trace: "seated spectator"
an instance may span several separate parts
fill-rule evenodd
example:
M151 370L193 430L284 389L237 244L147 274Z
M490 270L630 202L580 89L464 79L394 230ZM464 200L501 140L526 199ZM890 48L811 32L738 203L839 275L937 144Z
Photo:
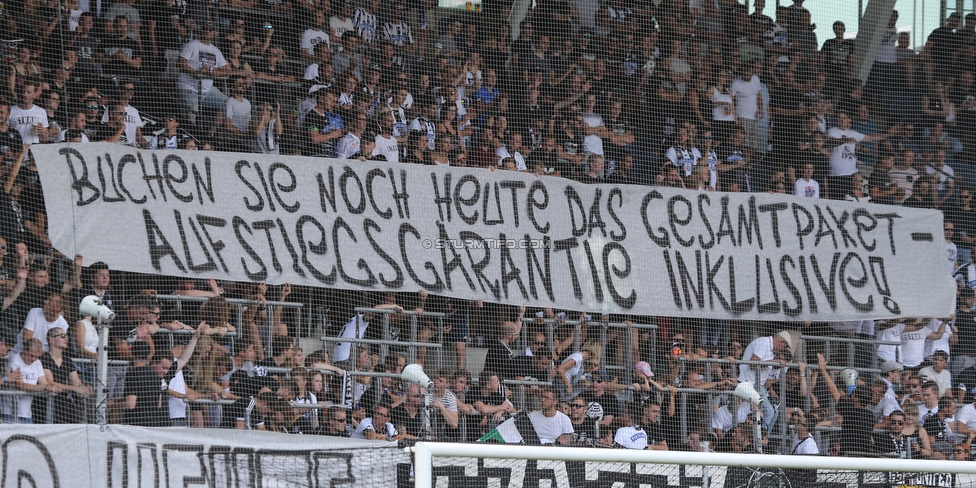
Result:
M643 412L639 402L631 402L621 415L622 427L618 428L614 434L613 445L619 448L642 450L647 449L648 445L648 438L646 433L640 423L639 419L643 416Z
M391 414L392 423L400 434L405 439L418 439L425 435L431 435L432 431L424 432L425 425L424 410L424 397L419 386L415 384L408 385L400 404L391 410ZM433 429L433 425L425 427Z
M356 439L383 440L397 440L405 438L397 429L391 421L391 410L388 403L381 403L373 409L373 416L362 419L350 437Z
M906 414L898 409L887 416L885 426L887 432L875 432L873 435L873 452L892 455L903 458L909 457L909 451L911 454L910 458L919 458L921 455L918 436L908 436L904 434Z
M322 429L317 431L318 434L339 437L350 437L350 427L347 422L347 414L345 410L339 407L335 407L328 410L326 417L326 422Z
M754 453L753 442L753 425L749 422L741 422L734 425L729 434L720 439L718 444L715 448L715 452L726 453Z
M803 165L801 178L796 181L794 195L800 197L820 198L820 186L818 182L813 179L814 169L814 165L809 163Z

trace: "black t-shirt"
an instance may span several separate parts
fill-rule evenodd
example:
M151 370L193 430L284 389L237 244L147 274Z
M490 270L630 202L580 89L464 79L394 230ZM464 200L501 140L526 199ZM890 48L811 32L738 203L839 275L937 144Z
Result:
M841 453L870 451L870 438L873 432L874 416L869 410L855 406L853 401L849 398L842 398L837 404L837 410L844 418L840 433Z
M602 416L612 415L616 417L620 415L620 403L616 396L610 393L606 393L598 397L594 395L592 391L587 390L583 392L581 396L588 405L588 415L592 414L594 415L598 412L602 412ZM595 402L599 407L593 405Z
M958 200L945 206L943 210L945 216L945 220L954 224L954 242L958 245L965 245L960 239L967 236L972 237L976 237L976 209L966 210L958 206Z
M103 40L100 45L101 54L105 56L105 60L102 64L103 73L105 74L131 78L139 76L139 70L129 65L124 61L116 58L117 52L122 51L129 59L142 58L138 44L132 39L126 36L121 38L111 38Z
M878 188L879 190L886 191L890 189L895 185L886 171L873 171L868 181L868 185L870 189ZM895 204L894 196L887 196L889 197L876 198L872 198L872 203L885 204Z
M136 396L136 405L134 409L124 413L124 420L125 424L149 427L168 426L169 414L167 396L168 383L178 371L175 361L162 379L149 365L130 368L126 373L124 394L125 398L131 395Z
M976 391L976 366L972 366L963 370L953 378L953 387L965 390L965 396L962 403L972 403L976 398L974 395L974 391Z
M490 345L486 357L484 368L485 371L491 371L497 373L500 380L505 380L514 379L516 372L516 366L513 357L512 351L502 343L499 339L495 339Z
M63 357L59 367L48 352L39 357L43 368L51 371L52 378L47 379L65 385L72 385L70 374L76 371L73 363L67 356ZM72 393L64 392L55 396L54 401L54 424L74 423L77 419L77 411L74 405L74 398ZM35 408L40 406L42 410L46 410L47 402L33 402L31 406ZM46 417L46 413L32 417L38 419Z
M418 409L412 418L404 406L400 405L393 409L391 413L392 422L399 432L415 436L419 436L423 427L423 417L422 406Z

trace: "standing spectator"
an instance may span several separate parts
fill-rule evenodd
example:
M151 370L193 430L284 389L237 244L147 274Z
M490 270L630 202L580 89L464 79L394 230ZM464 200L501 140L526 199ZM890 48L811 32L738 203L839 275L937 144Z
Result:
M252 152L264 154L280 154L280 141L284 131L284 127L281 118L279 102L276 101L272 102L260 102L257 109L258 117L254 122L250 133L254 137L251 147Z
M40 340L35 338L25 342L24 349L19 353L11 353L4 380L11 385L11 388L28 393L47 391L53 393L60 393L60 387L50 382L50 378L45 376L43 366L39 358L44 353ZM5 423L34 424L32 416L33 395L13 396L8 400L0 403L0 409Z
M514 379L516 373L513 360L515 355L509 345L518 337L522 325L521 321L524 314L524 306L520 308L518 318L513 322L506 321L501 324L501 331L495 342L490 342L483 369L497 372L500 379L505 380Z
M300 38L299 47L301 51L301 58L309 60L315 59L315 47L319 44L325 44L327 50L331 51L331 46L328 33L324 30L329 28L326 13L322 10L316 10L313 15L313 22L305 29Z
M343 136L345 127L342 116L334 111L337 98L336 94L332 89L320 88L315 93L316 105L304 118L302 129L307 138L303 154L310 156L333 157L335 142Z
M163 132L154 135L149 142L149 149L153 150L160 149L178 149L180 141L188 138L189 136L186 132L181 130L179 124L179 115L171 114L173 115L166 116L164 121L165 125Z
M889 152L880 156L877 160L877 164L875 168L872 172L868 180L869 194L873 203L892 205L899 203L906 198L906 193L904 189L896 186L889 173L893 167L895 159L894 154Z
M953 240L954 228L954 224L950 221L944 221L944 238L946 246L947 260L949 273L952 274L958 267L958 248Z
M11 128L19 132L23 141L27 143L37 143L47 140L47 132L49 124L46 112L42 107L34 105L34 102L42 93L36 81L28 79L19 87L17 104L11 107L7 122Z
M244 96L248 88L248 84L244 76L234 75L230 77L231 96L225 101L225 109L224 128L228 136L226 140L232 150L236 152L248 152L251 147L251 102Z
M827 147L831 149L830 164L830 170L827 184L828 196L833 199L842 199L847 188L850 188L852 175L858 172L857 165L857 156L856 145L861 142L870 142L884 140L888 134L877 134L865 135L852 129L852 120L849 114L843 111L838 111L836 115L836 126L827 130Z
M125 126L124 133L125 139L131 145L135 147L145 147L146 145L142 132L142 128L145 124L140 115L140 111L129 104L136 92L135 84L131 81L124 81L118 88L119 93L117 100L117 104L122 106L125 113L123 117L123 122ZM103 115L102 123L108 122L111 113L107 113Z
M62 315L63 309L63 299L60 293L55 292L50 294L44 301L42 307L31 309L28 313L22 330L18 336L15 352L19 352L27 342L34 338L41 342L43 351L48 351L47 335L48 331L55 328L62 330L68 330L68 324Z
M47 331L48 351L40 359L45 375L50 383L60 390L59 394L54 397L53 423L58 424L78 423L80 408L85 404L82 400L76 403L76 398L88 398L92 392L91 387L83 383L72 361L64 354L69 346L68 336L64 329L58 328L53 328ZM46 406L46 402L42 403Z
M820 453L817 442L811 431L816 427L816 421L812 418L807 418L802 411L798 409L790 414L789 424L793 433L791 441L791 448L789 454L794 455L819 455Z
M584 377L597 371L600 367L603 349L597 341L588 341L578 351L571 354L562 361L555 374L558 387L563 397L571 399L581 394L583 389Z
M548 386L541 390L540 399L542 406L541 410L531 412L528 416L542 445L553 444L567 445L573 442L573 426L568 416L557 409L558 399L556 391Z
M763 103L761 92L762 84L759 75L763 70L763 63L757 60L747 64L741 76L737 77L732 83L729 90L734 100L736 111L736 119L738 123L746 132L746 137L744 145L747 150L746 155L751 159L758 153L765 152L765 141L761 140L758 120L766 115L762 113Z
M484 370L480 376L479 381L481 388L475 392L471 392L467 397L468 402L482 415L480 423L477 428L477 437L487 432L504 421L507 415L517 412L516 408L507 398L498 374L489 370ZM473 432L469 432L468 437L472 437ZM468 425L473 428L473 421Z
M895 201L895 204L902 204L909 198L913 196L916 185L919 179L919 171L914 167L915 159L915 152L909 149L902 152L900 157L896 158L894 166L888 173L895 186L903 190L904 198Z
M938 392L940 396L952 394L952 381L951 374L948 368L949 355L946 351L938 350L932 354L932 364L919 370L918 375L922 380L935 382L938 386Z
M801 178L796 181L794 195L800 197L805 197L820 198L820 186L818 182L813 179L814 169L814 165L810 163L806 163L803 167Z
M177 373L181 371L191 357L199 337L210 328L206 323L201 323L194 332L181 355L175 360L168 355L150 360L150 350L146 342L136 342L133 347L133 354L136 359L142 361L144 365L130 367L126 374L125 385L125 419L123 423L147 427L165 426L169 424L169 409L158 407L165 398L166 390L160 390L160 380L168 384Z
M184 103L188 110L187 119L191 124L195 124L202 105L210 108L223 109L227 98L219 89L214 86L214 78L231 75L232 71L219 48L213 44L217 29L213 22L205 22L202 37L198 39L194 39L186 43L181 50L179 64L179 82L177 86Z
M96 57L101 66L103 75L111 75L120 79L131 79L140 77L142 62L141 50L139 44L127 34L130 23L128 16L122 16L116 17L115 22L116 31L114 35L103 38L99 45L101 51Z
M911 458L917 458L920 454L917 438L907 436L903 434L906 416L904 412L899 409L887 415L885 424L886 432L877 432L873 433L872 452L891 455L902 458L908 457L908 453L911 452Z

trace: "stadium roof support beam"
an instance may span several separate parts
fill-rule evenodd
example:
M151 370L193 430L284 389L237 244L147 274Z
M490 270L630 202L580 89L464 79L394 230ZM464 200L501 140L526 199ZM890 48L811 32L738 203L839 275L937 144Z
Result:
M853 76L866 83L889 22L896 0L869 0L860 20L857 41L858 46L854 54L854 67Z

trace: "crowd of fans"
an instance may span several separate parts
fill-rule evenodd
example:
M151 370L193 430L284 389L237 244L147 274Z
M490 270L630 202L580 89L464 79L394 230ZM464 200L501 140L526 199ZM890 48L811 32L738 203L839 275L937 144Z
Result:
M443 15L426 2L232 0L226 3L120 0L110 4L26 0L1 11L9 62L0 100L0 181L0 284L3 288L0 352L8 352L5 385L31 394L0 401L5 422L77 422L90 417L97 339L95 323L74 313L80 297L96 294L119 313L109 341L112 360L107 387L109 421L140 425L244 428L380 439L477 440L510 419L542 444L751 452L750 407L727 393L738 382L753 382L762 395L765 436L788 436L789 454L864 454L967 460L976 430L975 266L968 266L976 230L969 177L976 131L976 97L972 68L976 50L976 16L951 14L919 50L910 49L893 12L866 84L853 77L858 44L838 21L822 46L801 0L776 8L775 20L763 14L764 0L753 0L754 12L734 0L664 1L656 8L637 1L539 0L514 30L507 27L508 9L488 1L480 13ZM367 305L394 313L355 315L335 336L385 339L375 324L388 319L396 332L412 319L421 323L418 341L431 341L441 330L457 370L434 371L431 392L401 381L406 348L381 351L348 343L304 355L279 308L262 305L269 299L287 301L292 287L176 281L171 294L209 298L203 305L170 310L154 296L171 291L153 281L114 297L107 265L64 260L48 241L42 191L28 145L58 142L123 144L152 150L189 149L285 154L522 171L592 183L660 185L704 191L768 192L943 210L949 270L960 280L959 308L953 317L834 323L758 324L659 317L610 317L629 325L598 336L596 322L581 316L581 327L539 325L566 322L564 313L519 310L416 293L371 298ZM825 360L823 343L802 343L795 329L809 335L894 341L901 345L860 346L852 361ZM476 316L488 323L485 366L474 379L465 367L466 344L474 335ZM837 370L851 366L881 372L850 391ZM228 297L255 300L238 314ZM423 318L424 310L448 313L444 321ZM517 388L528 388L528 400L512 398ZM630 322L657 324L657 330L629 326ZM56 405L50 418L44 410L48 396ZM416 362L432 365L422 347Z

